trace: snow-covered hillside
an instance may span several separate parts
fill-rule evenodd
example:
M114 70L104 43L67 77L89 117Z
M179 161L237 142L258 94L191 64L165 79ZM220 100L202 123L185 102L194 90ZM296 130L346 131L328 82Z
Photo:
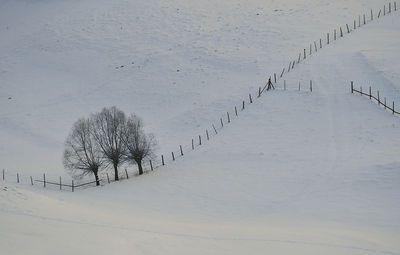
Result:
M400 12L395 12L358 29L314 54L285 76L287 87L296 89L299 81L305 86L313 79L313 91L267 91L214 137L192 153L152 173L113 184L72 193L7 182L0 182L0 254L11 254L113 254L394 254L400 254L400 161L398 156L400 119L364 97L350 93L350 81L364 88L371 86L390 101L400 102ZM160 153L168 154L180 144L185 144L244 99L249 92L255 93L271 73L278 72L308 44L372 8L379 10L385 3L380 1L246 1L203 1L196 3L181 1L85 1L4 1L0 3L0 32L8 36L0 36L0 167L28 174L39 174L46 169L62 174L61 157L63 142L73 121L105 106L116 105L128 112L133 111L142 116L149 130L155 132L160 143Z

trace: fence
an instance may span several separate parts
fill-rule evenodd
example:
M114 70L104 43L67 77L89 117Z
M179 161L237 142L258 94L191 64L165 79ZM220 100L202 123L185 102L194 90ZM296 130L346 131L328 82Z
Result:
M393 100L392 103L392 107L388 106L386 102L386 97L384 97L384 101L382 103L379 91L378 89L376 97L372 94L371 90L371 86L369 86L369 92L368 94L362 91L362 87L360 85L360 90L355 89L353 81L351 83L351 93L358 93L362 96L366 96L369 97L370 100L374 100L379 104L377 105L381 105L386 109L390 110L392 113L393 114L400 114L400 112L396 111L395 108L395 104Z
M233 117L238 117L239 113L247 108L247 105L252 104L254 100L260 98L264 92L268 91L267 84L258 88L257 94L248 94L248 98L237 105L231 111L227 111L223 116L218 119L218 124L212 123L209 128L205 129L203 134L200 134L191 139L191 143L185 146L180 145L170 153L170 157L163 154L159 157L154 158L143 163L143 172L147 173L167 164L171 163L179 158L201 146L207 141L218 134L218 132L233 120ZM274 74L267 79L274 84L273 89L290 90L301 90L301 83L293 89L288 87L285 80L283 80L282 88L278 88L278 81L281 79L299 64L309 58L313 53L317 53L324 46L332 44L331 35L333 35L333 42L344 37L346 33L349 34L358 28L374 20L374 13L371 8L369 15L365 14L358 16L358 26L355 18L353 22L353 26L347 24L327 33L325 39L319 38L319 41L314 41L300 52L293 60L289 61L288 66L284 67L281 72ZM77 188L92 187L97 181L90 181L83 183L75 184L72 179L71 184L63 184L60 177L60 181L46 181L46 176L44 175L42 180L30 178L31 186L36 182L41 184L45 187L48 185L58 186L61 191L65 187L73 191ZM113 182L112 178L114 174L104 173L100 175L99 183L103 184ZM125 168L125 174L118 179L129 179L129 172L131 172L131 176L137 174L135 170ZM391 110L395 113L400 114L394 108L394 102L392 108L388 107L385 103L380 102L379 95L377 99L371 95L367 95L376 100L386 108ZM383 8L383 16L392 13L392 5L390 2L386 11L386 3ZM313 84L310 80L309 91L313 92ZM20 175L17 173L15 177L18 183L20 182ZM394 1L393 6L394 11L397 11L397 3ZM377 18L382 17L382 8L378 13ZM356 91L352 86L352 92L359 92L363 95L362 91ZM4 169L3 171L3 181L4 179Z

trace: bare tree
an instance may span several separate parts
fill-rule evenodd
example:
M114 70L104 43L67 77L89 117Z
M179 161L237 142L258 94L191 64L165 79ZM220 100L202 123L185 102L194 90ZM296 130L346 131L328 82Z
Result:
M109 108L105 108L99 113L92 115L93 128L92 129L94 138L95 138L100 148L103 153L104 157L108 164L113 166L115 173L115 180L118 181L119 179L118 170L118 166L124 163L125 159L126 149L125 145L122 141L123 135L125 133L126 125L126 118L124 112L114 106Z
M63 163L65 168L69 170L71 175L78 178L81 178L86 175L91 174L95 175L96 185L100 185L98 174L104 165L103 155L99 147L92 134L91 130L92 126L90 120L82 118L75 122L71 132L67 138L65 142L65 149L63 157Z
M126 127L126 131L124 135L124 141L127 151L126 157L129 162L138 165L139 175L143 174L143 169L142 164L144 159L152 157L155 149L156 143L154 136L151 134L145 134L143 128L142 122L140 118L135 115L131 115L127 121Z

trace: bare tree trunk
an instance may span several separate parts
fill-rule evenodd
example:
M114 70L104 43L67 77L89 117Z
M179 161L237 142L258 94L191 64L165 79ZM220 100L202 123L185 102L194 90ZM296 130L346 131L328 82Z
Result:
M98 176L98 172L94 172L96 182L96 186L99 186L100 184L99 177Z
M114 164L115 177L115 181L119 181L118 169L118 165L116 164Z
M139 175L142 175L143 174L142 161L138 161L137 163L139 171Z

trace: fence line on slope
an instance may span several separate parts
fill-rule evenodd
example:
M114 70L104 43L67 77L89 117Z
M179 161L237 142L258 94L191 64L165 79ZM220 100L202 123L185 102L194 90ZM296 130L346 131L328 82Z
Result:
M170 158L163 154L159 157L150 160L143 163L143 169L145 174L172 162L185 155L187 152L192 151L199 147L214 136L226 125L231 123L232 117L237 117L241 111L245 110L247 105L252 104L254 100L260 98L266 91L267 83L264 87L259 87L255 95L250 93L247 99L242 101L239 107L235 106L233 114L228 111L219 120L219 124L212 123L210 127L205 129L205 132L191 139L191 144L185 146L179 145L177 149L171 152ZM326 39L319 38L319 46L317 40L310 43L309 48L304 48L294 60L289 61L289 65L283 68L280 74L275 73L267 79L275 85L273 89L290 90L286 85L286 80L283 80L283 84L282 88L277 87L279 79L281 79L298 65L306 60L320 49L332 43L331 38L332 30L326 34ZM364 25L374 20L374 14L371 8L369 18L366 13L358 16L358 26L355 18L352 27L348 23L344 26L346 30L342 29L342 26L333 30L333 42L344 37L346 33L349 34ZM73 192L76 187L90 187L97 182L89 181L75 184L71 179L71 185L61 183L61 176L59 182L34 179L30 177L32 186L36 182L42 183L45 188L47 183L54 186L65 187L69 187ZM101 184L110 183L114 182L112 178L114 173L101 173L99 180ZM383 8L383 16L392 13L392 6L390 2L388 5L388 11L386 11L386 3ZM125 175L121 175L120 179L129 179L129 173L133 170L125 168ZM17 183L20 183L21 176L16 173ZM397 11L397 4L395 0L393 6L395 11ZM381 18L382 8L378 13L377 18ZM312 91L312 81L310 81L310 91ZM301 90L300 82L297 90ZM137 175L136 170L131 175ZM386 104L381 104L390 109ZM393 106L393 111L396 113ZM355 90L352 91L360 92Z
M390 113L391 111L393 115L395 114L399 114L400 116L400 112L396 111L395 108L395 104L393 100L392 102L392 106L388 105L386 102L386 97L384 97L384 101L382 103L381 98L379 91L378 89L377 91L377 95L375 96L373 95L371 90L371 86L369 86L369 92L367 93L363 92L362 87L363 86L360 86L360 90L355 89L354 87L354 83L352 80L350 85L351 89L351 93L358 93L362 96L370 97L369 98L371 101L374 100L378 103L379 107L381 105L386 109L390 110Z

